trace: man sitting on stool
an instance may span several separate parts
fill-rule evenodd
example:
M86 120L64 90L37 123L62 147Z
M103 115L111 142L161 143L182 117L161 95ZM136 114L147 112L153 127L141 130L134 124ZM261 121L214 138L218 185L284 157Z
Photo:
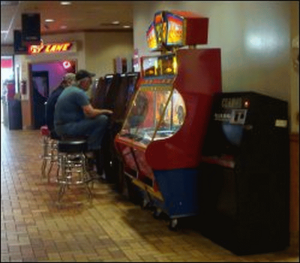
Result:
M57 139L59 137L58 136L55 131L54 124L54 116L55 106L58 98L64 89L69 86L75 84L75 74L73 73L66 73L62 81L58 87L52 92L47 100L46 107L46 124L50 132L51 136L51 138Z
M68 137L85 136L87 139L88 151L94 152L94 158L98 159L100 155L100 150L103 137L108 127L108 115L114 113L110 110L104 109L95 109L90 103L89 98L86 93L92 83L92 78L96 75L85 70L79 70L76 74L76 85L71 86L64 90L59 97L56 104L54 117L55 131L59 136ZM97 172L100 176L102 173L102 165L96 162Z

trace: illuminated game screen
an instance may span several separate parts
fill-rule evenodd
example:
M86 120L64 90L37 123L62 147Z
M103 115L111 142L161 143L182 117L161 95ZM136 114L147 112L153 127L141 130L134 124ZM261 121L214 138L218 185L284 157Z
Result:
M147 31L147 35L146 33L147 39L147 43L150 50L156 50L158 47L157 39L156 37L154 23L151 23L151 24L148 30Z
M173 75L177 74L177 59L175 55L173 54L167 54L169 55L156 56L142 57L142 67L143 75L144 77L159 76Z
M166 44L169 45L183 45L183 29L184 31L183 24L183 19L173 14L167 13L166 16L168 26L167 31L167 35Z
M169 55L167 55L158 57L158 69L159 75L172 75L177 74L177 63L176 56L173 54Z
M157 76L158 74L157 70L158 64L158 58L156 57L145 57L142 59L142 63L143 75L146 76Z
M146 146L152 141L163 139L173 136L181 127L184 122L186 111L183 99L177 90L172 91L172 86L159 86L153 85L149 86L141 86L137 92L123 126L120 135L123 137L129 138Z

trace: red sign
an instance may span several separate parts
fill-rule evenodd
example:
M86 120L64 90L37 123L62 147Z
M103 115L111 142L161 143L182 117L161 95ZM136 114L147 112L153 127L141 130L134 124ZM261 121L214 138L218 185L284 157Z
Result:
M69 51L72 49L74 43L70 42L66 42L64 43L58 43L46 44L42 43L41 45L30 45L28 48L28 53L31 54L50 53L59 53Z
M8 59L4 58L1 58L1 68L12 68L13 64L13 62L12 58L6 58Z

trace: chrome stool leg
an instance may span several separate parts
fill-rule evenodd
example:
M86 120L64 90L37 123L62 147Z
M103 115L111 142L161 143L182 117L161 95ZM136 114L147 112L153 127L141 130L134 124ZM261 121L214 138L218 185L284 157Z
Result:
M53 139L52 139L50 143L50 155L49 153L50 157L50 166L48 170L47 176L48 180L48 183L50 183L50 173L52 169L54 163L56 163L58 159L57 145L57 141Z
M72 185L84 185L88 197L91 201L92 195L91 189L88 184L89 180L89 175L86 169L86 161L84 153L76 153L70 154L66 153L62 153L58 152L58 164L57 177L57 181L60 187L58 193L58 202L60 202L62 198L66 191L66 188ZM77 174L77 176L74 175Z
M43 136L42 144L43 154L42 152L41 158L43 159L41 168L42 176L44 179L46 176L46 169L48 161L51 157L50 156L50 137L46 135Z
M58 171L62 172L60 177L58 173L57 176L57 181L60 186L58 193L58 202L60 202L64 194L66 189L65 189L67 185L66 176L66 155L64 154L60 154L59 156Z

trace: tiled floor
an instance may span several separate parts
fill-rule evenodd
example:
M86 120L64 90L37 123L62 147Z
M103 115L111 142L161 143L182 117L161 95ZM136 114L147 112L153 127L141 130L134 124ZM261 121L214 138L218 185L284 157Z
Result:
M136 262L209 262L223 261L236 262L259 262L274 261L299 262L299 252L291 249L274 253L246 256L237 256L201 236L199 232L186 224L177 231L170 231L167 226L167 221L154 219L150 211L141 209L113 190L110 185L97 183L94 188L94 196L92 204L88 204L84 190L68 189L63 199L63 205L59 208L55 203L57 196L57 187L54 182L49 184L41 178L41 161L39 157L41 150L39 131L10 131L2 126L1 133L1 262L16 261L40 262L53 261L59 262L66 261L70 262L79 261L83 262L94 261L102 262L106 261L121 262L131 261Z

